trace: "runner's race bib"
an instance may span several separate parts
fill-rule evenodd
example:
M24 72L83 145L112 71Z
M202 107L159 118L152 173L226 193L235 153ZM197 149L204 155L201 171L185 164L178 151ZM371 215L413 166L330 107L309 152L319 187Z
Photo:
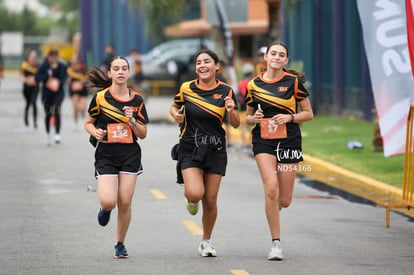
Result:
M34 75L28 75L26 78L26 84L29 86L33 87L37 86L37 81L36 83Z
M107 125L107 129L108 141L110 143L133 143L133 139L131 127L126 123L113 123Z
M283 124L279 125L271 118L262 119L262 120L260 124L260 128L261 138L266 139L279 139L286 138L287 136L286 124Z
M53 92L58 92L60 85L60 80L54 77L49 77L49 78L46 83L45 85L46 87L47 88Z
M77 80L75 80L71 82L71 88L72 92L79 92L83 90L84 88L84 87L81 81Z

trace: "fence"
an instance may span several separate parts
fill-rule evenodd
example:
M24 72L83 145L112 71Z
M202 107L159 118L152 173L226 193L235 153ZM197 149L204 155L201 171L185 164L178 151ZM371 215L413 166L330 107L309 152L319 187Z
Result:
M413 138L414 122L414 104L411 104L408 116L407 122L406 143L404 165L403 190L402 191L402 199L404 203L400 205L386 205L386 227L389 228L390 226L390 208L407 208L409 211L414 205L413 199L414 195L414 142Z

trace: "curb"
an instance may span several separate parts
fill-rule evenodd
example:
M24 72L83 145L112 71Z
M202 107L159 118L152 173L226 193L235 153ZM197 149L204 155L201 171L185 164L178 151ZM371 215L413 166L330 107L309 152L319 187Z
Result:
M322 182L328 185L348 192L373 202L379 206L384 207L384 211L387 205L406 205L402 198L402 189L390 185L385 183L345 169L320 159L305 154L303 164L311 167L310 171L301 171L300 174ZM410 217L414 217L414 211L410 211L406 209L392 209Z
M297 174L299 174L321 182L329 186L342 190L370 201L381 207L384 207L384 218L385 220L386 205L408 205L402 198L402 189L357 173L351 171L318 158L304 154L304 161L300 164L312 167L307 171L303 170ZM414 211L411 211L405 208L391 208L392 210L403 214L414 219ZM231 129L231 137L241 144L240 132L239 129ZM169 123L174 123L171 119Z

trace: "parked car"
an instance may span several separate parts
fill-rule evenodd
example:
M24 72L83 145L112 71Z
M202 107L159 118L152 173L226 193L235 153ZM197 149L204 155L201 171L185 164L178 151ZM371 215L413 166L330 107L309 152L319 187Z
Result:
M142 55L143 76L150 88L154 90L154 82L161 90L156 92L168 93L176 92L179 86L184 81L191 79L195 77L192 59L201 46L201 44L208 48L212 48L212 44L209 40L189 39L185 39L181 40L174 40L167 42L161 44L150 51Z

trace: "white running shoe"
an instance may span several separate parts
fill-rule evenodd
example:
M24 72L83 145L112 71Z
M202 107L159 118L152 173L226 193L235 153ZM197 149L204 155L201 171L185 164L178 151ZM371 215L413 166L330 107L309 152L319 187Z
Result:
M283 259L282 252L281 242L278 240L276 240L272 242L272 246L271 250L268 255L268 260L281 260Z
M51 135L47 134L45 139L45 143L49 148L52 144L52 141L50 136Z
M193 203L188 201L186 197L184 203L188 211L191 215L196 215L198 211L198 203Z
M204 257L217 257L217 253L211 241L209 240L204 240L200 243L199 248L199 254Z
M56 144L60 144L61 142L61 136L58 134L56 134L54 138Z

